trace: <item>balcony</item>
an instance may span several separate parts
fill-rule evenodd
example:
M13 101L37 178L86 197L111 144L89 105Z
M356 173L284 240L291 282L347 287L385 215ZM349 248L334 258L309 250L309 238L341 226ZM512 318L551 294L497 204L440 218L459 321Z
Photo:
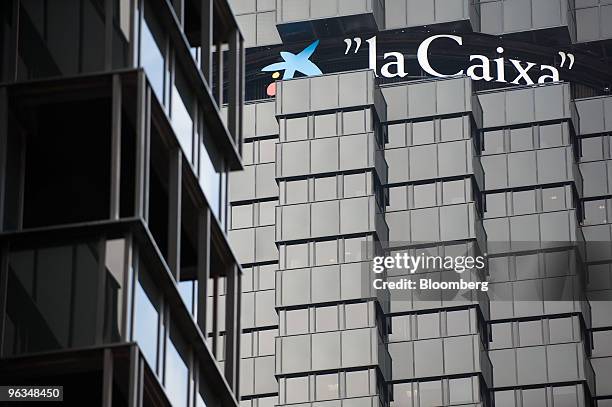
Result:
M394 29L403 29L407 27L435 26L440 25L440 29L447 28L460 32L476 32L480 31L480 17L479 8L475 0L387 0L385 4L385 29L389 30Z
M385 10L384 0L277 0L277 28L284 42L307 39L337 36L348 34L379 31L384 28Z
M376 201L374 195L309 203L280 206L276 208L276 217L277 221L276 238L277 243L305 239L337 236L361 233L375 233L382 242L388 239L388 226L384 220L384 216Z
M527 31L530 39L533 31L548 29L558 34L559 44L568 44L575 43L577 38L576 27L576 14L574 0L537 0L515 1L500 1L480 0L479 5L482 24L481 32L494 35L511 35L515 36ZM554 35L547 34L545 38L554 38Z
M366 367L377 367L385 379L390 379L391 371L391 359L377 328L371 327L301 335L276 337L276 376L305 372L309 372Z

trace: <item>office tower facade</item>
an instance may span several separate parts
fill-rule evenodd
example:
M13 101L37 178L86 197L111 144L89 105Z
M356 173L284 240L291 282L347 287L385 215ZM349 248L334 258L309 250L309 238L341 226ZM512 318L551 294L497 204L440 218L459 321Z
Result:
M2 56L0 95L0 384L14 386L63 386L63 405L148 406L238 406L239 396L241 269L227 240L227 189L229 172L242 169L241 161L244 42L229 5L225 1L107 0L64 1L24 0L0 4Z
M612 406L612 329L609 166L612 105L609 51L612 37L607 21L612 5L603 0L419 0L353 1L231 0L246 46L246 97L243 146L245 171L230 176L230 239L244 268L241 403L246 407L288 406L518 406ZM464 273L460 277L489 282L489 291L371 291L362 276L375 253L442 256L486 255L485 275ZM421 275L441 281L449 278L449 271L432 270ZM388 271L387 282L410 278L410 272Z

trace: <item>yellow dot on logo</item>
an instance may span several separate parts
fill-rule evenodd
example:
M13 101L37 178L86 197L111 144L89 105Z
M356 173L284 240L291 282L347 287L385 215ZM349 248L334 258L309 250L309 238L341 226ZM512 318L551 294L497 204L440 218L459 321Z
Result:
M272 74L272 78L274 79L278 79L280 77L280 73L279 72L275 72Z

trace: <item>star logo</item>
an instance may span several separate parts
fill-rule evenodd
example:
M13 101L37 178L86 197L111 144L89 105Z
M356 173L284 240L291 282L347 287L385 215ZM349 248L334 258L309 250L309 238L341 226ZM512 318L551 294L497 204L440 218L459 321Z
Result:
M280 54L284 62L273 63L263 68L262 71L267 72L274 72L272 76L273 79L278 79L280 75L279 71L284 70L282 80L293 78L296 72L298 72L306 76L319 75L323 72L311 61L309 59L312 55L319 44L319 40L316 40L298 54L297 55L290 52L281 52ZM268 85L267 92L268 96L274 96L276 92L275 83Z

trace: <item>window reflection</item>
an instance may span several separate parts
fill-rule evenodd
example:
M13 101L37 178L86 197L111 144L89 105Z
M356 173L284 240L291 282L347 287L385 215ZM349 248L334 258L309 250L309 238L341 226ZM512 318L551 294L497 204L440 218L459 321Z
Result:
M154 287L149 280L141 263L138 281L135 292L134 338L137 342L145 358L149 363L153 370L156 371L158 350L157 342L158 338L159 308L158 296L155 293Z
M106 276L106 285L105 289L106 295L105 340L108 342L118 341L122 335L121 329L123 321L122 300L121 302L122 292L122 288L124 284L125 266L125 239L118 239L116 240L110 240L106 242L105 258Z
M217 169L217 167L213 161L213 157L208 150L208 146L203 143L200 143L200 184L207 199L212 211L219 220L222 220L221 213L222 204L221 199L222 198L221 191L222 178L220 173ZM204 130L204 138L206 138L208 134L206 127Z
M167 343L166 354L165 379L165 386L170 400L174 406L186 406L188 399L188 389L189 373L186 362L184 359L184 345L179 337L171 331L170 339Z
M36 352L55 349L93 345L95 341L96 321L98 268L97 253L91 244L80 244L72 246L62 246L12 252L9 258L9 264L6 306L7 311L6 328L4 332L4 356Z
M188 90L186 82L182 74L178 69L175 75L175 85L173 86L172 95L171 111L172 125L178 138L180 144L186 156L190 162L193 160L192 152L193 148L193 99Z
M194 315L195 313L194 293L196 288L196 281L180 281L178 284L178 290L180 295L191 314Z
M423 382L419 383L419 398L421 406L437 406L442 404L442 385L441 381L433 381L431 382Z
M164 84L165 66L163 49L166 48L161 29L155 17L145 4L144 13L144 18L141 31L140 58L140 64L144 69L150 82L152 87L158 98L163 104L164 98Z

